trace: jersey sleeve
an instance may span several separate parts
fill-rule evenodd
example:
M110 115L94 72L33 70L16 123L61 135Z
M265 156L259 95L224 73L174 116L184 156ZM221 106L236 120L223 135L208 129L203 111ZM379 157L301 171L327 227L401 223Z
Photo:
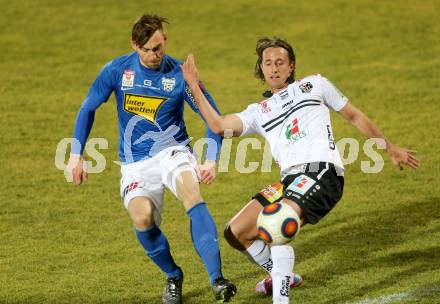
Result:
M205 157L206 160L214 160L214 161L218 160L219 155L221 148L223 137L220 135L213 132L207 125L205 120L201 114L199 110L189 87L185 82L184 99L188 104L194 112L195 112L202 118L205 123L206 127L206 133L207 147ZM219 115L221 113L218 109L214 100L204 87L201 82L200 87L204 95L210 104L216 111Z
M323 96L325 104L330 108L336 111L340 111L347 103L348 101L347 97L344 96L341 91L326 78L322 76L320 78L320 82Z
M257 118L259 114L257 106L257 104L251 104L243 111L235 114L241 119L243 126L243 131L241 135L239 136L244 136L250 134L255 134L255 133L259 134L259 130L258 125Z
M102 103L107 101L113 90L114 86L114 78L111 69L111 62L106 64L100 72L90 88L88 93L78 112L74 129L73 141L71 151L72 154L82 154L84 150L85 144L93 125L95 113L96 110Z

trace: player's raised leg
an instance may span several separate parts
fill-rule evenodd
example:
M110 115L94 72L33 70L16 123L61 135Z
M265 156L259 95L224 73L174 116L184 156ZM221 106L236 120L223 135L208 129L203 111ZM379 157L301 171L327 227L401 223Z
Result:
M129 201L127 210L133 222L135 233L140 243L145 250L147 255L167 276L167 284L162 299L163 303L172 304L178 304L182 303L182 292L183 274L181 270L177 265L171 255L168 241L166 237L155 223L154 215L156 210L155 206L149 198L145 197L134 197Z
M272 295L272 279L270 275L273 266L273 263L270 250L268 245L258 238L257 219L259 214L263 208L262 204L258 200L253 199L234 216L228 224L224 232L225 238L232 247L242 252L248 257L250 261L258 265L269 274L266 278L256 284L255 292L268 295ZM302 284L302 277L298 274L291 273L290 286L291 288L298 287Z
M253 199L234 216L228 224L224 232L224 235L229 244L236 249L242 252L253 262L260 266L270 274L272 267L272 261L270 255L270 249L262 240L258 239L257 221L258 215L263 208L261 204L257 200Z
M182 201L190 219L191 228L190 226L192 240L195 248L202 260L206 268L210 278L210 282L215 294L217 300L221 300L226 302L236 294L236 287L223 277L221 270L221 262L217 231L215 223L207 208L206 204L202 198L200 192L198 180L197 176L194 170L187 170L181 172L176 179L176 191L178 196Z

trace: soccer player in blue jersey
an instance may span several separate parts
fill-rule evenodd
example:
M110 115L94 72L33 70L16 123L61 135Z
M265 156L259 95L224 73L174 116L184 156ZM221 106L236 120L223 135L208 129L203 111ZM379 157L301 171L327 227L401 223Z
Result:
M83 150L93 124L96 109L114 92L116 100L120 140L119 153L122 164L121 171L122 175L120 192L129 215L133 222L136 236L151 260L166 274L167 280L162 299L163 303L182 303L182 293L183 273L172 257L167 239L159 227L165 186L171 190L183 203L191 222L191 235L194 247L205 265L216 300L227 302L236 294L236 287L222 276L217 230L213 220L200 193L199 182L211 184L215 177L215 165L221 145L222 137L214 133L208 127L206 135L208 143L205 163L199 167L189 145L189 139L183 118L184 100L196 113L200 114L188 86L184 81L179 61L165 54L167 43L167 36L163 30L163 24L167 20L157 15L145 14L136 21L132 30L132 45L134 52L114 59L105 65L90 88L89 92L78 113L74 131L74 139L69 164L74 182L80 186L87 178ZM207 90L202 90L212 106L218 109Z

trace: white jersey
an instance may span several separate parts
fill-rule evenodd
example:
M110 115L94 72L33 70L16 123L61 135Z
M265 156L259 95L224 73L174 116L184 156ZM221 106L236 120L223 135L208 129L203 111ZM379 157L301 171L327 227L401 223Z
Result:
M307 77L289 84L287 88L276 93L271 97L258 103L251 104L242 112L236 114L242 120L243 126L242 136L253 133L260 134L269 142L273 157L280 167L282 172L291 167L296 165L314 162L329 162L342 169L343 165L334 140L330 119L330 109L337 111L341 110L349 100L328 80L319 74Z

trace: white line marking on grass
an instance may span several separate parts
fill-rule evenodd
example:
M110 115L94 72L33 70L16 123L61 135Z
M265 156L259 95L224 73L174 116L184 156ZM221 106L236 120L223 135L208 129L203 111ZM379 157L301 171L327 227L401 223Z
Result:
M412 298L411 294L404 292L405 293L392 294L384 296L378 298L368 299L363 300L359 302L355 302L354 304L385 304L403 300L406 300Z
M440 287L434 287L432 288L428 288L420 290L417 290L409 292L405 292L387 295L376 298L368 298L357 302L353 302L350 304L384 304L395 303L399 301L407 300L416 299L420 298L420 296L431 294L438 293L440 292Z

